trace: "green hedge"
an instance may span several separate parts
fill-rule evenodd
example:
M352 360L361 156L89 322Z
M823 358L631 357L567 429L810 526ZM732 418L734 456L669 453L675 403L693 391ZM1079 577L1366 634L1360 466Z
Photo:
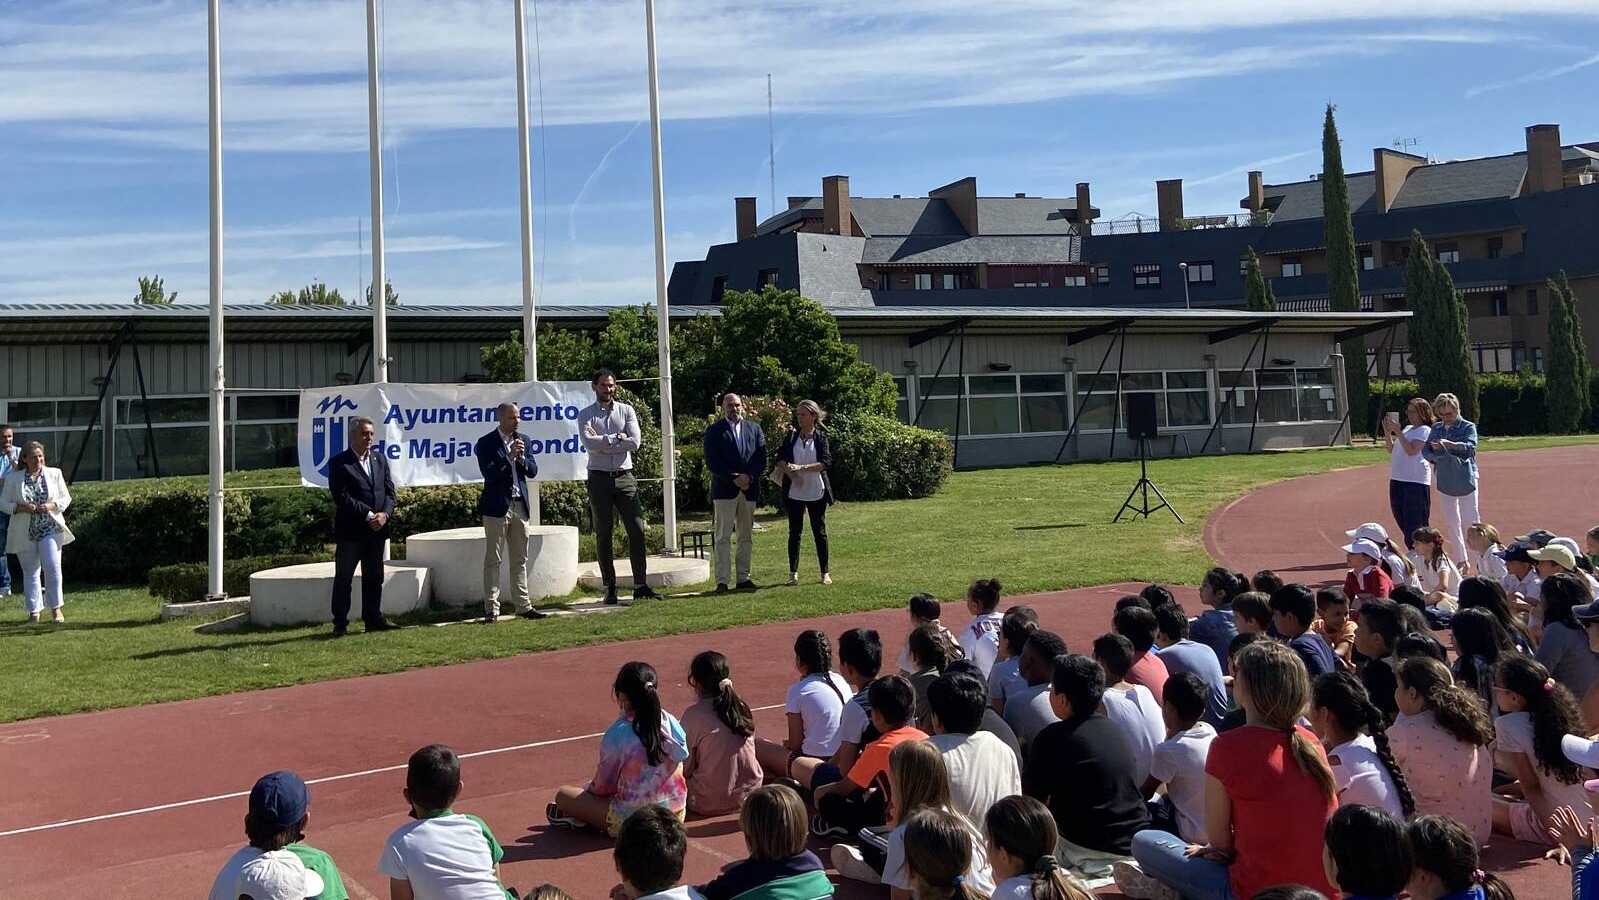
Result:
M159 566L149 570L149 590L152 596L166 603L182 603L205 600L207 595L207 564L200 562ZM224 563L223 590L230 597L249 596L249 578L252 573L278 567L324 561L328 558L326 554L277 554L229 559Z
M943 485L952 471L953 447L946 433L906 425L893 418L871 414L833 416L828 426L833 464L830 475L835 494L839 500L860 501L918 498L932 495Z
M1526 373L1479 375L1480 409L1477 424L1482 437L1522 436L1548 433L1548 415L1544 375ZM1388 380L1384 394L1382 381L1373 379L1368 423L1375 421L1376 417L1387 411L1403 411L1404 404L1418 395L1415 379ZM1589 387L1599 393L1599 377ZM1585 431L1591 423L1584 423Z

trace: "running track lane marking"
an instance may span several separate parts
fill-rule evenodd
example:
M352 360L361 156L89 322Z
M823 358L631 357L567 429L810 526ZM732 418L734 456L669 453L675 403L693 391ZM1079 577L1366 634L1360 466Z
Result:
M250 792L246 790L181 801L9 830L0 832L0 838L53 830L222 801L248 797ZM540 748L578 741L600 738L604 732L548 740L459 754L460 760ZM306 780L308 786L406 770L408 764L400 764ZM752 708L752 713L783 708L783 703Z

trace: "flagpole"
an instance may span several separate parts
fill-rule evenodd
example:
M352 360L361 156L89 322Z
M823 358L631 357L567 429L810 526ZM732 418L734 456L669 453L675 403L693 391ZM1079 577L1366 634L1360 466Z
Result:
M207 594L210 599L223 599L224 539L223 495L225 434L225 357L224 352L222 159L220 49L220 0L208 0L209 161L209 334L208 347L210 370L208 449L209 484L208 503L208 551Z
M515 22L515 51L519 137L519 155L522 279L522 335L524 351L524 378L533 381L538 381L536 334L536 311L534 291L534 272L530 160L531 156L525 30L525 0L514 0ZM535 488L528 498L530 522L536 525L541 523L540 492Z
M366 0L367 24L369 131L369 158L372 230L372 334L371 355L373 363L373 382L387 383L389 361L386 318L387 280L385 275L381 127L381 112L379 102L379 53L377 0Z
M645 0L648 76L652 162L657 331L662 449L662 486L664 549L671 552L677 548L677 514L675 494L675 433L673 415L669 308L668 310L662 150L655 28L654 0Z

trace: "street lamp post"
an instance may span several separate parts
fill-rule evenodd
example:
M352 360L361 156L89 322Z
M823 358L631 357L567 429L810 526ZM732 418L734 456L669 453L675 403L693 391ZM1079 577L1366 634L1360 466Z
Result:
M1185 309L1191 309L1189 294L1188 263L1182 261L1179 265L1183 286Z

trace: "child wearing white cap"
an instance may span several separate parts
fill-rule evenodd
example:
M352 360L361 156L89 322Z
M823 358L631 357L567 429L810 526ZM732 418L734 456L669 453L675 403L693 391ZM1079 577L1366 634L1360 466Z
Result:
M236 900L241 894L259 900L348 900L348 894L335 864L325 852L303 843L303 831L308 821L309 793L304 781L293 771L277 771L261 777L252 788L244 825L249 844L236 852L219 871L209 895L210 900Z
M1351 611L1358 611L1360 601L1371 598L1387 598L1393 587L1393 581L1381 564L1383 552L1379 546L1369 539L1357 538L1351 543L1343 547L1349 567L1344 584L1344 593L1351 601Z
M1408 556L1392 540L1384 526L1379 523L1367 522L1345 532L1346 536L1355 540L1367 540L1378 546L1381 553L1377 560L1395 586L1406 584L1416 587L1421 587L1416 568ZM1405 535L1408 542L1409 535Z

